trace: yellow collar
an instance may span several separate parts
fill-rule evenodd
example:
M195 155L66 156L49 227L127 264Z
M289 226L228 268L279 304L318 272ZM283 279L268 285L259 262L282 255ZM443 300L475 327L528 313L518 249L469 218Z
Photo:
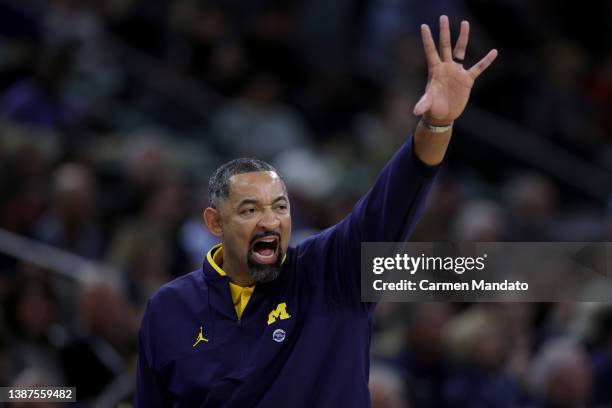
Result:
M240 319L244 310L250 299L255 287L255 285L247 287L240 286L230 281L229 285L232 299L235 310L238 317ZM219 265L223 265L223 249L222 244L217 244L207 253L207 259L211 266L222 276L226 276L226 274Z
M211 248L207 254L207 260L211 266L215 269L220 276L225 276L227 275L219 265L223 265L223 250L222 243L220 243L215 245Z

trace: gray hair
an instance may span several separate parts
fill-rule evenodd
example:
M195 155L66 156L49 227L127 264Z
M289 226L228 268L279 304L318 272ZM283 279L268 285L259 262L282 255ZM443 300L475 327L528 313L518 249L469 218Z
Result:
M209 205L213 208L218 208L219 201L229 197L230 189L230 178L235 175L240 174L253 172L268 171L275 173L284 181L275 168L268 163L258 159L252 158L238 158L225 163L215 170L209 180L208 189Z
M564 370L573 370L576 365L582 365L588 368L588 358L584 349L578 341L572 338L566 337L562 337L550 341L543 346L531 364L528 381L528 385L532 394L541 398L546 398L549 386L549 382L555 373Z

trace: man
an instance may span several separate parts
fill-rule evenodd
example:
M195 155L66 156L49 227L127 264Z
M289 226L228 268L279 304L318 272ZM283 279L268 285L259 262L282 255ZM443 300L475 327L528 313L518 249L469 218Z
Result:
M271 166L258 160L240 159L225 164L214 173L209 183L210 207L204 210L204 219L210 231L223 241L211 249L202 268L165 285L150 300L141 325L136 407L368 407L370 403L368 387L369 350L374 304L360 302L360 245L368 241L403 241L408 238L420 214L427 194L450 141L452 123L464 110L474 81L495 59L497 52L493 50L469 71L461 66L468 40L468 22L462 22L457 44L452 51L448 18L443 15L440 19L440 54L436 49L429 27L423 24L421 31L429 72L426 92L415 106L414 113L423 117L413 137L394 156L383 170L375 184L343 221L309 239L294 249L288 247L291 230L290 203L283 180Z

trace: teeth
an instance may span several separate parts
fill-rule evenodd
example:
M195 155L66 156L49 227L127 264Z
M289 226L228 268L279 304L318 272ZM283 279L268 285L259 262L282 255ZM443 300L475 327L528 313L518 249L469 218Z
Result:
M253 243L253 247L256 243L261 242L271 244L277 244L279 241L278 237L270 237L268 238L262 238L257 240Z
M266 239L261 239L257 241L260 242L272 243L276 241L276 238L270 238Z

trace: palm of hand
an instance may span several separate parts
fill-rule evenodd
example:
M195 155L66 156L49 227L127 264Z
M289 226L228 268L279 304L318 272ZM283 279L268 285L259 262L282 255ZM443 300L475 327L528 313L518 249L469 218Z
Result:
M449 123L459 117L467 104L474 81L468 72L461 65L454 62L445 62L435 66L431 71L426 91L431 96L431 108L424 114L434 122Z

